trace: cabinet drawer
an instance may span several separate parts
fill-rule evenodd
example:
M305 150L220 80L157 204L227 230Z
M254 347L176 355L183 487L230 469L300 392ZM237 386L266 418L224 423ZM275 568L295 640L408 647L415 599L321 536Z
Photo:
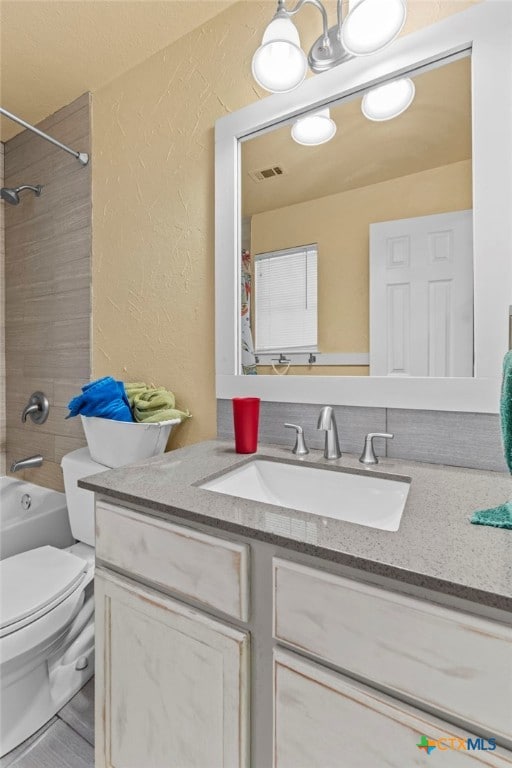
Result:
M139 577L155 585L177 592L186 599L190 598L244 621L248 620L248 547L217 538L115 505L101 501L96 503L96 552L97 558L124 571L135 578Z
M274 637L350 672L390 689L473 725L476 730L484 728L493 735L512 738L512 628L506 625L305 567L274 559Z
M328 670L287 653L278 650L275 655L274 668L274 735L274 768L382 768L411 768L429 764L424 746L434 747L429 753L435 764L455 768L511 768L512 754L479 734L469 733Z

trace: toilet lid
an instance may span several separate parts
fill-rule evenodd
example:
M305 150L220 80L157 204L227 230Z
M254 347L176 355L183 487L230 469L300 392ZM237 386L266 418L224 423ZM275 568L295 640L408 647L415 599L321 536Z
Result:
M84 560L66 551L49 546L45 546L15 555L0 562L0 630L21 621L62 599L83 580L88 565Z

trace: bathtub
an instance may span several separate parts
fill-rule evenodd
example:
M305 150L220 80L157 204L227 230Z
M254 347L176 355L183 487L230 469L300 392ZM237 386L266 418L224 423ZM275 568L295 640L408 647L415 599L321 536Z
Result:
M61 548L69 546L74 542L70 528L64 494L10 477L0 477L0 559L31 549L48 544Z

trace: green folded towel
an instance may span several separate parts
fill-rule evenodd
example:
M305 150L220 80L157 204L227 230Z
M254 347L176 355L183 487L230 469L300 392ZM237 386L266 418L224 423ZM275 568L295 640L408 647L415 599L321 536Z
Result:
M162 387L148 387L144 382L136 382L132 383L125 383L125 391L136 422L145 423L153 423L177 419L181 421L191 417L189 412L176 409L175 397L173 393Z
M503 377L500 402L501 426L505 460L510 471L512 474L512 350L505 354L503 365ZM496 508L478 511L474 513L471 519L471 523L479 525L485 525L512 530L512 501L508 501Z
M146 384L142 382L137 382L133 383L124 383L125 391L127 395L129 401L130 407L133 407L133 400L136 395L142 394L148 390L148 388Z
M485 525L499 528L503 528L512 530L512 502L507 502L504 504L492 509L484 510L475 512L472 517L471 522L477 525Z

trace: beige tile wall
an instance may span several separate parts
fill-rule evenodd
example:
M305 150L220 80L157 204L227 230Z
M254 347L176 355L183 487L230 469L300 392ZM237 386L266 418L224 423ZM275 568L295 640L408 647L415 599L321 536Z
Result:
M5 203L0 203L0 476L5 475L5 452L6 448L5 419L5 342L4 325L5 321L4 304L4 209ZM4 144L0 142L0 186L4 186Z
M54 147L26 130L5 143L5 186L17 186L23 183L45 185L41 197L37 198L27 191L18 206L3 206L5 217L5 310L7 466L14 460L41 453L44 459L42 468L18 473L16 476L63 491L60 461L64 454L85 444L81 426L77 419L65 420L67 402L90 377L91 271L91 166L84 168L70 155ZM81 151L90 151L90 97L86 94L40 123L39 127L64 143ZM50 417L44 425L34 425L30 419L22 425L21 412L34 390L43 390L50 400Z

